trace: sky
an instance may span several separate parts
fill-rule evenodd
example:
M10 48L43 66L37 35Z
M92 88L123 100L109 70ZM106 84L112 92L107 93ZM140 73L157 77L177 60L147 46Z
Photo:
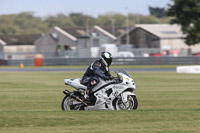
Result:
M0 0L0 15L13 14L22 13L20 12L29 11L34 12L35 17L36 16L45 17L51 15L55 15L59 13L63 13L67 15L71 13L81 13L95 17L99 17L98 16L103 14L112 12L116 13L120 13L125 15L129 13L137 13L145 15L149 14L148 8L149 6L156 7L165 7L166 9L168 2L169 4L171 0Z

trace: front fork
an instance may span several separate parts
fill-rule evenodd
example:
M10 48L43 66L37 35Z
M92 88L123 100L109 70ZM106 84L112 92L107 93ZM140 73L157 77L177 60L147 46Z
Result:
M128 96L131 95L136 95L132 92L126 91L124 93L123 91L120 95L124 106L127 106L125 107L129 106Z

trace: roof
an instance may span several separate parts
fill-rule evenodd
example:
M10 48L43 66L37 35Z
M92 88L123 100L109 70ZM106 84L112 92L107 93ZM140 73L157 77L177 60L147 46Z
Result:
M115 27L113 32L113 28L112 27L99 27L99 26L97 26L108 33L116 37L120 36L121 35L124 34L126 32L126 27ZM114 32L114 33L113 33Z
M139 24L135 26L137 27L135 28L142 28L142 29L151 33L157 36L158 37L163 39L168 38L182 38L186 36L182 33L181 28L181 26L177 25L173 24L175 25L165 24ZM133 29L135 29L134 27Z
M75 28L67 27L59 27L55 26L54 28L65 35L73 40L75 40L76 42L77 38L84 36L88 36L89 28L87 32L87 29L84 27ZM112 30L112 28L110 27L102 28L98 26L94 26L94 28L100 31L106 35L114 39L116 39L116 37L124 33L125 31L126 33L126 28L115 28L115 35L113 35Z
M40 34L22 34L18 35L0 35L0 41L1 39L0 43L3 42L3 45L34 45L34 41L40 37L42 35Z
M111 38L115 40L116 38L116 37L104 29L96 25L95 27L94 25L94 28L106 35Z
M0 39L0 44L5 45L6 45L6 41L5 43L4 41Z
M77 38L71 34L70 34L66 31L59 27L55 26L54 29L55 29L64 35L70 38L75 41L77 41Z
M77 38L78 37L82 36L86 36L87 35L87 31L86 28L72 28L64 27L60 27L61 29L73 36Z

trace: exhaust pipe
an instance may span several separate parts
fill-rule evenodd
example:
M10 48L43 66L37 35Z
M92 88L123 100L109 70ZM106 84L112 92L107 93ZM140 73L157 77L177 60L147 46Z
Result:
M69 96L74 99L79 101L85 105L88 106L88 104L86 103L72 92L68 91L69 90L64 90L63 93L68 96Z

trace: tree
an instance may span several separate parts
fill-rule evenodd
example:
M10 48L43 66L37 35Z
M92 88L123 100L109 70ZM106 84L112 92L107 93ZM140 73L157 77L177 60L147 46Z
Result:
M47 23L49 28L53 28L54 26L65 27L76 27L76 26L70 18L70 17L63 14L64 13L60 13L55 16L49 16L45 19L45 23Z
M42 33L47 30L47 26L49 26L45 23L44 23L40 17L35 17L32 12L23 12L19 14L4 15L0 16L0 23L1 21L0 30L0 34L25 34L38 33Z
M18 14L0 15L0 34L28 34L43 33L48 31L55 26L64 27L70 27L74 28L81 27L85 27L89 29L94 25L98 25L102 27L108 27L108 28L113 26L118 27L126 27L127 23L126 24L127 16L124 15L119 13L114 13L112 12L100 15L96 18L80 13L72 13L68 15L66 15L62 13L55 15L48 16L44 18L38 17L39 16L34 16L34 12L23 12ZM129 26L131 27L135 25L136 23L139 24L147 24L164 23L168 23L170 18L166 17L162 18L158 18L154 16L147 16L139 14L134 14L130 13L128 14L129 22Z
M126 25L126 21L124 20L126 20L126 16L123 15L118 13L106 13L106 14L98 16L97 21L97 25L104 27L111 27L113 19L115 23L116 28L117 27L121 27Z
M162 18L166 16L166 13L165 8L153 7L149 6L149 9L150 15L154 16L158 18Z
M200 6L200 0L173 0L173 4L171 5L169 5L169 9L168 10L167 15L172 16L174 17L171 22L172 23L180 24L182 28L183 33L186 35L185 40L186 44L190 45L194 45L198 43L200 43Z
M134 23L141 24L154 24L165 23L169 23L170 21L168 20L171 20L167 17L162 18L158 18L154 16L147 16L139 14L129 14L129 20L130 26L134 26L136 24Z
M85 15L81 13L72 13L70 14L69 15L69 16L72 21L76 26L77 27L82 27L94 25L96 20L94 20L96 19L90 16L86 15Z

